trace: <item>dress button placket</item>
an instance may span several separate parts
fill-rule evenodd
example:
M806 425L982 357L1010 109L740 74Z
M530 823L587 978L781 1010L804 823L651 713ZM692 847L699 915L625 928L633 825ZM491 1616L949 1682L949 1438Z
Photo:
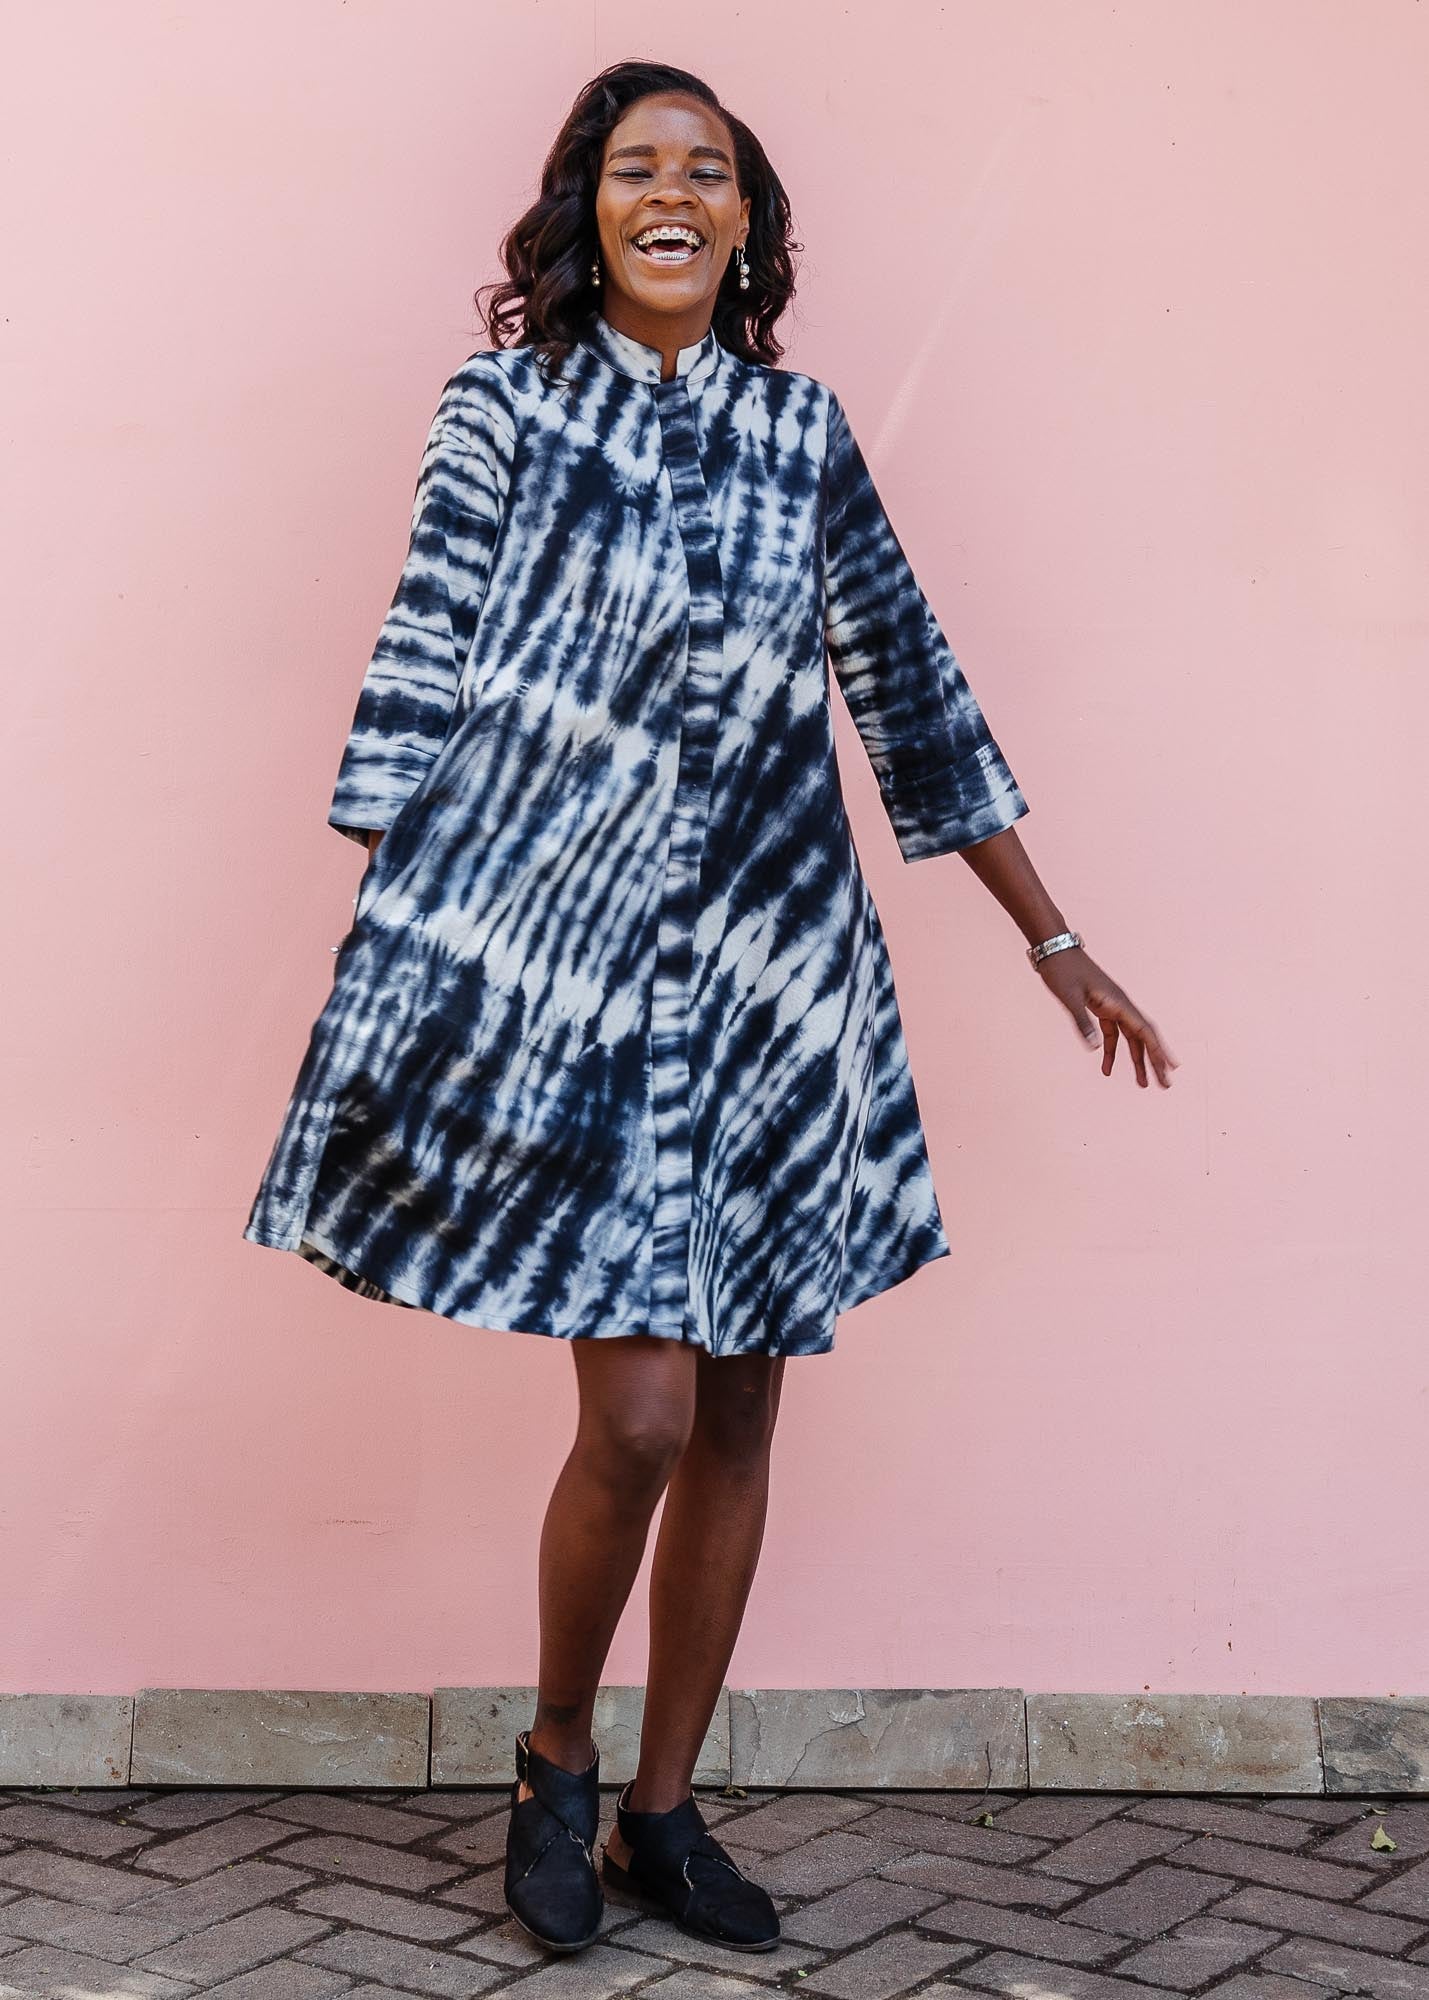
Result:
M688 383L680 376L652 384L689 584L688 636L677 775L657 939L652 1012L653 1100L656 1158L650 1311L650 1330L691 1340L702 1339L688 1318L692 1191L689 1028L693 945L723 678L724 598L718 548Z

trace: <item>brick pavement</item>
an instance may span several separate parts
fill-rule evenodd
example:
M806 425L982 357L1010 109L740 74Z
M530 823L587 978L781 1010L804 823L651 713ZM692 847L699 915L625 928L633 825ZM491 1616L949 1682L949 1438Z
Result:
M1429 2000L1429 1800L1070 1793L727 1792L698 1787L699 1803L737 1860L777 1898L785 1934L778 1949L758 1956L711 1948L610 1895L600 1940L574 1958L547 1956L507 1914L501 1892L507 1789L464 1791L158 1790L0 1790L0 2000L180 2000L199 1993L229 2000L369 2000L510 1993L526 2000L631 1995L643 2000L758 2000L778 1991L834 2000L966 1995L1023 2000L1309 2000L1349 1993L1375 2000ZM602 1839L613 1818L613 1786L602 1790ZM1395 1847L1371 1845L1381 1827Z

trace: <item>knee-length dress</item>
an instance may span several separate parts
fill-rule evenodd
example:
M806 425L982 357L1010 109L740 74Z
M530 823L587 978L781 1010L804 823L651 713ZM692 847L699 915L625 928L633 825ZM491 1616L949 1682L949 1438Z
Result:
M1028 806L901 548L837 395L812 375L746 362L707 331L662 382L660 353L595 317L549 382L530 347L473 353L445 385L421 461L407 559L358 697L327 821L356 842L382 828L242 1235L301 1256L355 1292L477 1325L571 1339L651 1334L724 1355L828 1352L836 1316L948 1253L884 938L850 833L834 752L829 662L868 755L902 856L909 862L979 842L1019 819Z

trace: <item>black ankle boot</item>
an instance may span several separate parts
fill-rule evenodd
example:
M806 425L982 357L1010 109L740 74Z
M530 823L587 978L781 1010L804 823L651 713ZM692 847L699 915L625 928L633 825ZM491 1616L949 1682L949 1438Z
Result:
M531 1936L555 1951L576 1951L597 1936L604 1900L592 1853L599 1823L598 1749L584 1773L567 1771L531 1748L527 1729L516 1736L516 1779L512 1786L503 1889L509 1909ZM518 1795L523 1781L534 1795L523 1800Z
M605 1880L673 1920L684 1932L740 1950L770 1950L781 1938L779 1917L767 1892L746 1877L706 1826L693 1795L663 1814L634 1812L625 1803L634 1780L629 1781L617 1798L616 1825L632 1851L628 1868L613 1861L608 1846L602 1849L602 1870Z

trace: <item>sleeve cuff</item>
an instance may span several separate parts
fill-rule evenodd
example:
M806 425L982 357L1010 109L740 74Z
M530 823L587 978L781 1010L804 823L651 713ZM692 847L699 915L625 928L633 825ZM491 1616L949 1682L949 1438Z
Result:
M354 733L346 750L327 816L327 823L348 838L364 845L369 831L388 831L410 798L426 779L435 758L410 751L400 754L390 745L379 746L377 753L368 755L366 743Z
M885 807L904 861L910 862L960 850L979 843L1010 827L1030 810L1027 801L1005 763L981 767L980 798L970 803L967 783L954 771L941 772L918 784L879 782Z

